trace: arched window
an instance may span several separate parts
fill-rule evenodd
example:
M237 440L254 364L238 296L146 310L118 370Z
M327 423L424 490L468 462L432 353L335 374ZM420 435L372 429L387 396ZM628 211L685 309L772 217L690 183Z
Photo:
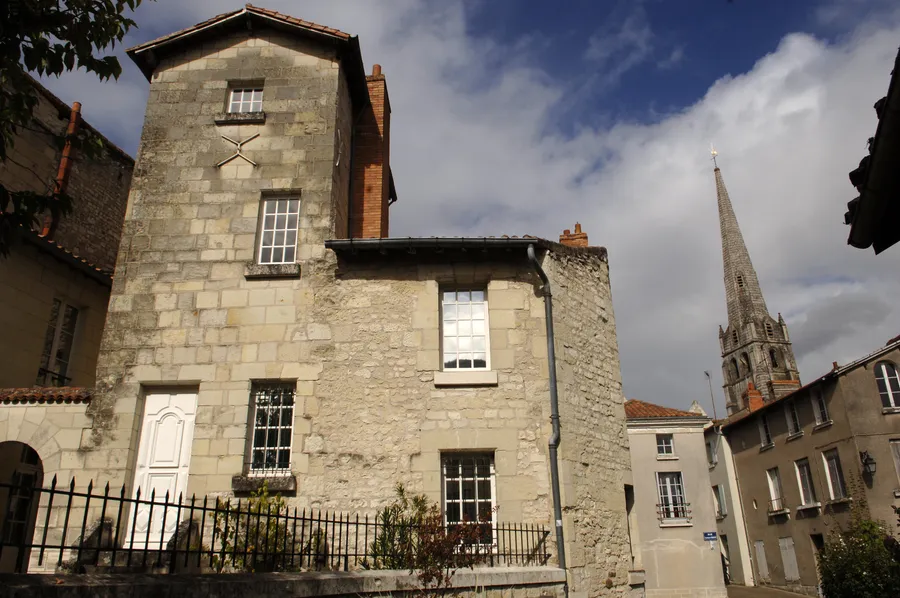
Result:
M733 374L734 380L736 380L740 379L740 373L736 359L732 358L731 361L732 372Z
M895 365L891 362L883 361L877 363L875 367L875 373L878 389L883 406L887 408L895 408L900 407L900 379Z
M779 362L776 349L773 348L769 350L769 354L771 365L774 369L779 367Z
M734 345L737 346L739 342L739 340L738 332L735 328L732 332L732 340Z
M767 338L772 339L774 335L773 328L770 322L766 322L765 325L765 330Z
M737 285L739 288L743 288L745 283L744 282L744 278L742 274L738 274L736 277Z
M746 374L752 375L752 369L749 357L747 353L741 353L741 364L742 368Z

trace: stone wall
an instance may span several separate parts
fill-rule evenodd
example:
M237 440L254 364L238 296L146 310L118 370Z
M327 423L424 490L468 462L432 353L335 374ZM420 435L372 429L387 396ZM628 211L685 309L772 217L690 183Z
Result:
M48 576L0 575L0 598L92 598L102 590L104 596L127 598L154 598L162 595L228 598L264 598L330 596L419 596L418 579L404 571L368 571L348 573L266 573L210 575L186 575L90 574L86 575ZM549 568L521 568L459 570L452 576L452 588L442 592L428 592L443 596L470 596L475 592L486 598L564 598L563 586L564 576L560 570Z
M599 587L611 585L614 594L627 593L630 546L627 527L624 486L630 467L619 361L608 269L604 250L598 248L574 249L557 246L544 263L552 284L561 424L560 457L568 564L573 589L593 595ZM535 338L534 352L546 354L545 337Z

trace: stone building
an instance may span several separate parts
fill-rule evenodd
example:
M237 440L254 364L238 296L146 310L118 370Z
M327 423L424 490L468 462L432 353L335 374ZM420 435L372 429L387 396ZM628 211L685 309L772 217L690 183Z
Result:
M441 503L448 523L475 513L554 528L553 509L559 506L572 596L628 594L628 543L624 487L630 470L606 250L590 246L580 227L557 243L535 238L388 238L389 208L397 198L389 161L390 106L385 77L377 66L366 76L355 36L250 5L127 51L150 80L150 93L97 371L97 389L89 391L78 441L52 469L63 480L76 473L136 490L218 496L245 496L264 480L294 505L370 514L391 500L398 482ZM553 505L551 393L558 386L560 505ZM546 311L552 290L555 333L548 341ZM475 496L459 496L458 486L473 484Z
M895 339L882 348L845 366L838 366L793 393L772 402L764 402L759 392L751 392L749 407L724 420L721 430L732 448L757 582L816 596L819 582L815 557L833 530L847 526L853 509L893 526L897 519L891 507L900 505L900 350L900 340Z
M0 181L10 191L28 191L41 194L64 192L72 198L75 209L51 231L49 219L43 229L22 235L22 241L6 259L0 259L0 325L8 342L0 343L0 388L38 386L93 386L99 347L133 167L133 159L110 142L80 117L80 105L67 106L36 81L31 80L39 99L34 111L32 126L20 128L13 141L8 160L0 164ZM71 123L73 135L89 142L90 138L98 139L103 148L98 155L84 156L71 143L62 149L57 142L69 129Z
M746 407L746 392L749 383L759 389L769 401L782 396L800 387L799 376L786 324L779 313L777 319L770 315L754 268L737 221L720 169L716 166L714 170L721 232L728 324L726 329L719 328L719 339L722 356L722 369L728 414Z
M32 79L38 99L30 126L19 128L6 161L0 164L0 180L9 191L43 194L65 193L73 200L73 211L55 226L48 218L35 231L23 231L9 256L0 259L0 328L4 335L0 347L0 483L13 483L25 487L43 484L41 458L45 469L56 470L63 466L63 452L77 450L83 429L91 424L84 407L87 392L70 388L94 385L96 367L134 160L80 118L80 104L69 107ZM34 510L27 506L27 496L11 496L8 487L0 487L0 543L15 544L25 537ZM20 567L25 555L9 547L0 554L0 573ZM88 143L99 142L100 151L90 154L78 150L73 138ZM56 141L69 134L69 140L63 148Z
M722 562L715 535L718 504L710 490L710 479L704 455L704 427L711 421L704 414L670 408L632 399L625 402L633 482L628 495L634 570L632 576L643 574L647 598L677 596L711 598L726 597Z

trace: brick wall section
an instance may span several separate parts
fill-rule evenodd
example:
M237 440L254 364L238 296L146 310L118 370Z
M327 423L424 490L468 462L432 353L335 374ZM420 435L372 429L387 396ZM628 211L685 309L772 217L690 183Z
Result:
M587 233L582 232L582 228L580 223L576 223L575 227L575 231L573 234L569 229L565 229L559 238L559 242L564 245L574 247L588 247L589 245Z
M88 159L73 149L73 162L67 193L73 198L73 212L60 222L55 237L60 244L104 270L112 271L115 263L134 162L131 158L82 120L79 125L82 136L99 138L104 146L98 156ZM53 135L64 135L69 120L70 108L37 83L39 102L34 112L35 121L32 127L20 129L10 153L12 159L0 165L0 181L10 189L48 193L52 192L62 153Z
M367 81L371 103L359 117L354 140L352 196L351 201L351 232L353 237L376 238L389 236L389 194L390 172L389 154L390 144L390 105L388 97L385 76L380 73L380 66L375 65L376 74L368 76Z
M601 249L571 250L560 246L558 251L551 251L543 262L552 284L562 440L560 447L562 485L571 583L574 590L590 590L591 596L610 579L613 587L609 595L620 595L629 592L628 577L630 544L626 519L624 485L630 464L615 326L607 263Z

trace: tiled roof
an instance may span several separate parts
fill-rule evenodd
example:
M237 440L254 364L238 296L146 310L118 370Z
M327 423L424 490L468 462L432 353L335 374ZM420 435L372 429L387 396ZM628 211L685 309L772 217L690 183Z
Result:
M650 418L668 418L672 417L683 418L703 418L703 416L691 412L658 405L634 399L629 399L624 404L627 419Z
M10 388L0 389L0 404L52 403L81 403L90 401L92 394L92 389L80 387L37 387L33 388Z
M64 247L54 240L43 237L36 233L27 232L23 234L23 240L32 244L40 250L45 251L69 265L74 267L94 279L107 285L111 284L112 276L112 272L101 268L81 257L72 251Z
M127 49L128 54L136 52L186 36L241 14L252 14L273 19L311 31L334 36L344 40L349 40L351 35L336 29L300 19L272 10L254 6L248 3L244 8L220 14L190 27L163 36Z

